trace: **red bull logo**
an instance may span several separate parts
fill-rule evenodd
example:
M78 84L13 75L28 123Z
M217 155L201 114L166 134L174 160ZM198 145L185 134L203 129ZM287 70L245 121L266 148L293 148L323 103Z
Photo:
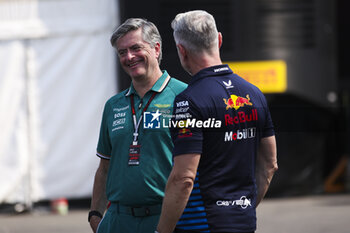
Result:
M181 128L184 127L188 127L188 125L187 125L189 121L189 119L185 119L187 120L181 120L179 123L178 127L180 127L178 134L178 138L191 137L192 135L192 133L190 129L188 128Z
M254 105L250 102L250 98L248 94L247 93L246 98L234 95L231 95L230 98L227 99L223 98L224 101L226 105L226 110L230 109L231 108L235 108L233 109L237 110L245 105Z
M192 133L190 129L186 128L183 128L179 130L178 138L191 137L192 135Z

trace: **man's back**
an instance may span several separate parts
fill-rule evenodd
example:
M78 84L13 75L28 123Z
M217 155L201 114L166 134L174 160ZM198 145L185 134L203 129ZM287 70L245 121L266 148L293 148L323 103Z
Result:
M203 127L189 127L185 130L173 130L173 138L175 146L174 156L189 153L200 153L201 157L193 190L184 213L177 226L178 229L207 230L216 232L237 230L242 231L255 231L255 202L256 198L255 165L258 143L261 137L270 136L274 134L271 120L264 97L260 91L254 86L233 73L227 65L206 68L193 77L188 88L175 99L175 107L174 114L181 113L185 118L191 115L190 121L195 122L193 119L204 122ZM177 118L182 119L179 114Z

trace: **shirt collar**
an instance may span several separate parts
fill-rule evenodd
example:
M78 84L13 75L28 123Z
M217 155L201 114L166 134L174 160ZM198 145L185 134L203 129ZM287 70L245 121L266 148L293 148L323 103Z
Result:
M164 70L162 75L156 82L151 89L152 91L160 93L161 92L162 92L170 80L171 77L169 75L166 70ZM131 84L128 91L125 95L125 96L129 96L136 93L136 91L131 82Z
M233 72L227 64L225 64L221 65L213 66L203 69L193 76L190 82L191 83L193 83L203 78L212 76L216 76L220 75L229 74L233 73Z

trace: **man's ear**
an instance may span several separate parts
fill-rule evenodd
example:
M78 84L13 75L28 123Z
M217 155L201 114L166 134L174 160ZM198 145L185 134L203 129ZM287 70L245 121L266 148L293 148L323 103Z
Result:
M160 55L161 48L160 43L157 42L155 46L156 58L158 59Z
M222 35L220 31L218 34L218 42L219 50L221 48L223 41Z
M178 44L176 45L179 52L183 58L185 58L187 54L186 49L180 44Z

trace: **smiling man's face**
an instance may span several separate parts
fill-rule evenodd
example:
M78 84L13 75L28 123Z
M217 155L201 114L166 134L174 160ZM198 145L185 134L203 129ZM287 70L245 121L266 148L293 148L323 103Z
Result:
M157 59L159 55L160 49L160 45L157 43L155 47L151 47L151 45L143 40L142 35L142 28L129 32L119 39L116 44L117 51L121 65L127 74L133 79L147 78L153 73L155 69L159 68L158 60Z

